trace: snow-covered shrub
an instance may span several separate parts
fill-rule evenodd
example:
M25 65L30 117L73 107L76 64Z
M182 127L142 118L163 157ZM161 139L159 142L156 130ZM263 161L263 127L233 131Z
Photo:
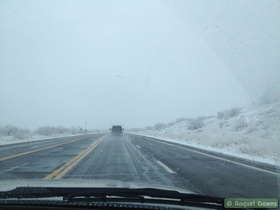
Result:
M220 120L224 119L224 112L218 112L217 115L217 119L221 119Z
M171 123L167 123L166 127L170 127L175 125L177 123L175 122L169 122Z
M219 128L223 128L225 124L225 121L221 121L220 123L219 121Z
M50 127L44 126L46 127L41 127L36 130L35 131L36 134L42 135L46 135L47 136L52 134L52 128Z
M179 123L183 121L187 120L187 118L177 118L175 121L175 123Z
M246 118L242 116L237 120L236 120L233 127L234 131L239 131L244 129L248 127L248 122Z
M60 129L60 133L68 133L75 134L86 133L87 131L87 130L77 127L72 127L71 129L63 128L66 130L61 129L63 130ZM95 132L93 129L91 132Z
M18 128L18 127L10 125L6 125L8 126L0 127L0 136L11 136L22 139L25 138L29 137L31 136L31 132L27 129Z
M188 129L191 130L195 130L203 127L204 125L204 124L203 120L202 120L198 118L196 119L190 120L189 122Z
M154 125L154 129L157 130L161 130L167 127L166 126L164 123L158 123Z
M147 126L143 129L148 130L152 130L153 128L153 126Z
M3 136L14 136L14 135L18 130L18 128L14 126L10 125L9 125L2 127L0 130L0 135Z
M218 112L217 114L217 118L221 120L222 119L226 120L237 116L241 113L241 108L231 108L233 109L226 110L222 112Z
M18 129L16 133L14 134L14 138L15 137L19 139L23 139L28 138L32 136L31 131L27 129Z
M279 102L280 100L280 85L278 84L274 84L264 90L262 94L258 99L257 103L262 105L266 104L270 104L275 102Z
M43 126L45 127L41 127L36 130L35 133L40 135L49 136L63 134L71 133L72 132L71 129L66 128L62 127L57 127Z

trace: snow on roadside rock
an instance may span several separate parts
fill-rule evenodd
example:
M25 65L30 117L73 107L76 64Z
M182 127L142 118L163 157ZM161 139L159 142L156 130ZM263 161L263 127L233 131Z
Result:
M181 143L204 148L245 158L270 163L280 165L280 103L262 105L240 109L237 108L217 113L217 116L206 117L202 117L195 119L186 119L171 123L158 129L152 129L140 131L139 133L159 137L169 138Z

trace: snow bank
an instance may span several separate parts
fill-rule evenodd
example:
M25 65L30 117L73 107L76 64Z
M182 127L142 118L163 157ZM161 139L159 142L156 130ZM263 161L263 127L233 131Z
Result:
M240 157L263 162L280 165L280 102L269 104L249 107L241 109L228 110L223 112L219 112L217 116L207 117L202 117L195 119L187 119L172 123L160 129L148 129L137 132L139 134L150 135L156 137L162 137L166 140L188 145L216 151Z

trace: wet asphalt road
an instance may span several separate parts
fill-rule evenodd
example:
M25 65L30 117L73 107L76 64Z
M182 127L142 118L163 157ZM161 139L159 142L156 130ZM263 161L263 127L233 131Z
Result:
M87 179L91 180L104 179L116 180L149 184L153 185L172 186L189 190L193 192L224 197L279 197L279 173L271 173L206 155L192 151L182 146L174 145L155 141L146 137L125 134L120 136L110 135L93 134L76 137L71 137L10 145L0 146L0 180L11 179L31 179L35 178L44 179Z

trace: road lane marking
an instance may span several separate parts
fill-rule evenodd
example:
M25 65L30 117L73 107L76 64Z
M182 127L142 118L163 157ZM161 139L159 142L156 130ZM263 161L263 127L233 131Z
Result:
M160 143L165 144L182 149L183 149L196 153L213 158L232 163L236 165L242 166L253 169L259 171L268 173L279 176L280 173L279 172L275 172L268 170L249 165L235 161L224 158L218 156L205 153L198 151L195 150L190 148L184 147L184 145L176 145L171 143L159 141L160 140L150 140L152 141ZM148 139L147 141L149 141Z
M7 169L4 169L5 172L9 172L19 168L19 166L15 166Z
M141 149L141 146L137 145L135 146L139 149Z
M5 172L9 172L19 169L26 168L24 167L28 164L27 163L23 163L23 164L11 167L12 168L4 169Z
M48 146L33 150L25 152L18 153L13 155L10 155L5 157L1 157L0 160L1 161L7 160L19 157L25 155L27 155L33 153L38 152L49 149L53 148L67 144L74 143L72 142L78 141L83 139L77 139L75 140L74 140L67 142L62 143Z
M49 174L45 177L43 178L46 179L59 179L63 177L72 169L83 159L96 148L99 143L104 139L102 138L92 144L84 150L81 152L76 156L64 164L60 167Z
M176 172L174 171L162 162L158 160L156 160L157 163L169 173L174 174L176 174Z
M67 162L59 168L55 170L51 173L44 178L46 179L56 179L61 178L69 171L75 166L93 150L100 142L100 140L91 145L76 156L69 161Z

